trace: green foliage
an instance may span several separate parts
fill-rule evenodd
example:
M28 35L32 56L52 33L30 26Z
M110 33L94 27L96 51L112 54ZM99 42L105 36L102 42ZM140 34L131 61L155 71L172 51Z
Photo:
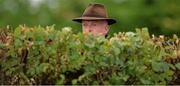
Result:
M1 53L6 57L0 58L1 84L13 84L11 85L20 84L22 85L27 84L66 84L108 84L116 85L119 84L170 84L171 80L175 77L175 70L179 70L179 62L174 65L166 61L167 57L172 55L172 52L168 52L166 48L161 44L165 43L156 38L151 37L148 32L148 28L138 29L137 28L136 32L123 32L115 33L113 37L106 38L101 36L94 36L91 34L84 34L80 33L74 34L71 28L66 27L61 30L55 30L53 26L49 26L45 28L38 26L40 27L28 28L30 27L19 26L13 32L9 33L12 37L8 44L6 43L1 43L1 49L7 49L6 53ZM174 41L179 41L177 36Z

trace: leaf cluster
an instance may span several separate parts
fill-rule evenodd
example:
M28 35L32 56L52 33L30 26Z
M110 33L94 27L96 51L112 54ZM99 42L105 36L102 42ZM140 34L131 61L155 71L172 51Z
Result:
M45 28L41 27L36 27L32 28L23 26L18 26L15 30L8 33L10 37L9 41L5 42L1 42L0 47L0 56L1 54L0 63L1 80L0 83L3 84L13 84L11 85L20 84L30 84L28 85L40 84L96 84L116 85L123 84L173 84L172 81L178 79L179 81L179 70L180 66L179 59L180 55L179 48L179 39L176 35L174 38L164 38L164 36L157 37L149 35L147 28L137 29L136 28L136 32L123 32L115 33L113 37L106 38L101 36L94 36L91 34L84 34L80 33L74 34L71 28L66 27L61 30L55 30L53 26L49 26ZM179 61L173 62L168 62L172 58Z

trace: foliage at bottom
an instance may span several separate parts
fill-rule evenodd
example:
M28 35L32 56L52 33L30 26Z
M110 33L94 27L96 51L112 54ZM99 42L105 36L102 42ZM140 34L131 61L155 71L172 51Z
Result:
M113 37L94 36L91 34L86 33L84 34L80 33L74 34L70 28L64 28L61 30L56 30L53 26L45 27L47 28L39 27L33 27L35 28L20 26L13 31L9 31L5 29L1 29L0 40L0 84L19 85L56 84L75 84L79 84L87 85L85 84L97 85L99 84L112 85L129 84L127 85L136 84L178 84L180 80L180 43L179 39L176 35L172 38L161 36L157 37L153 35L151 37L149 34L147 28L137 29L136 32L123 32L115 33Z

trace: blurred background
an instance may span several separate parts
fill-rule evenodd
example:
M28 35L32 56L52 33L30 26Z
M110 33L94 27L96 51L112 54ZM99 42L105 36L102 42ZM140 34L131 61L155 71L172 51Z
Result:
M114 32L125 31L135 31L135 28L140 28L145 27L149 28L149 32L158 35L163 34L167 36L171 36L174 34L178 34L176 35L180 36L180 0L0 0L0 27L3 28L9 25L12 27L16 27L20 25L21 24L25 24L28 26L37 26L39 25L44 26L51 25L55 24L55 28L60 29L64 27L72 27L74 32L78 32L82 31L81 24L79 23L73 22L72 19L73 18L81 16L84 10L90 2L91 3L101 3L105 5L107 9L109 17L117 19L117 23L111 26L110 32L111 36Z

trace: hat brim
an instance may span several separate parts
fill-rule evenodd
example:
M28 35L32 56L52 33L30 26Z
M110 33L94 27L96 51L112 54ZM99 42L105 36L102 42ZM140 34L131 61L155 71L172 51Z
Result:
M92 17L78 17L80 18L75 18L72 20L77 22L82 23L82 20L93 20L91 21L96 20L107 20L108 24L108 25L112 25L112 24L116 23L116 20L115 20L111 18L106 18Z

